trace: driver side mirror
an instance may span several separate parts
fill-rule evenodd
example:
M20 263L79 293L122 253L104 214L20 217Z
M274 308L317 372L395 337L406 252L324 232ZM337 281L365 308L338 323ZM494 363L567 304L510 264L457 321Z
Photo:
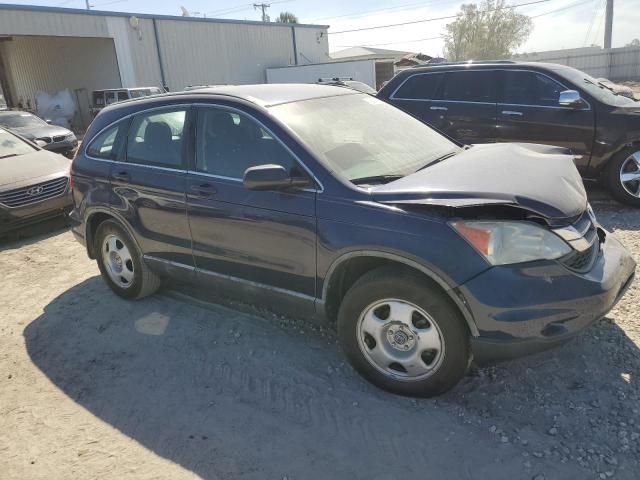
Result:
M248 168L245 172L243 178L243 184L247 189L260 191L269 190L284 190L292 188L304 188L312 185L310 180L306 178L291 177L284 167L280 165L270 164L266 164Z
M585 106L585 102L580 96L579 92L572 90L566 90L559 93L559 105L576 109L581 108Z

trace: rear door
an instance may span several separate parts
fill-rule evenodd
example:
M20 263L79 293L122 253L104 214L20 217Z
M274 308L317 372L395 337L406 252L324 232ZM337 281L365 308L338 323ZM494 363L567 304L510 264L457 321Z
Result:
M167 107L139 113L132 118L128 130L124 162L115 163L111 170L111 183L113 194L113 207L132 226L138 241L144 253L156 260L165 262L175 262L189 266L193 265L189 227L187 217L185 191L186 173L185 134L189 113L189 107Z
M496 111L497 107L496 92L496 72L491 70L458 70L446 72L440 90L436 95L437 100L432 101L429 107L431 118L430 122L437 128L451 137L466 144L495 142L496 136Z
M583 163L588 165L594 137L595 119L593 110L587 105L581 109L559 106L559 92L570 89L557 80L539 72L520 70L505 70L500 73L499 83L501 92L498 107L498 142L524 142L545 144L567 147L577 154L584 156Z

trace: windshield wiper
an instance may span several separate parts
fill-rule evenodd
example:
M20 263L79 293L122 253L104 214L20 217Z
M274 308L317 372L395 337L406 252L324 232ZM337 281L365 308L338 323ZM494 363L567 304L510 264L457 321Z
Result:
M386 175L379 175L363 177L352 179L351 182L356 185L376 183L388 183L392 181L397 180L404 177L404 175L398 174L388 174Z
M13 153L15 154L9 154L2 156L0 156L0 160L1 159L17 156L17 154Z
M451 151L433 160L421 167L417 170L415 171L420 171L434 165L443 161L457 154L459 152L455 151ZM466 147L465 150L467 149Z

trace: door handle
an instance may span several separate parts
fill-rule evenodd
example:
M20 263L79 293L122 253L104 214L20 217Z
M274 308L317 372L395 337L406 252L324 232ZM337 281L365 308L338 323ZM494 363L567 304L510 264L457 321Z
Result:
M430 110L435 111L448 111L448 109L447 107L439 106L432 106L431 105Z
M523 116L523 113L518 111L505 110L501 112L503 115L510 116Z
M205 197L209 197L218 192L215 187L209 183L202 183L200 184L192 184L190 188L200 196Z
M126 182L129 181L129 175L127 171L118 171L120 172L113 173L112 176L113 179Z

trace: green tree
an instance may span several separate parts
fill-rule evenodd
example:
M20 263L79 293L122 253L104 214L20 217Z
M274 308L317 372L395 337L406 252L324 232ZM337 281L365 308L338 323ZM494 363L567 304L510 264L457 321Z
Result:
M298 20L297 16L290 12L281 12L275 21L281 23L291 23L295 24L299 23Z
M640 39L636 38L634 38L631 42L625 45L625 47L635 47L640 46Z
M474 4L464 4L454 21L446 25L446 32L444 36L445 48L445 57L452 61L478 59L476 60L502 59L512 57L513 50L526 41L534 27L530 17L515 12L513 8L506 8L506 0L484 0L480 5Z

